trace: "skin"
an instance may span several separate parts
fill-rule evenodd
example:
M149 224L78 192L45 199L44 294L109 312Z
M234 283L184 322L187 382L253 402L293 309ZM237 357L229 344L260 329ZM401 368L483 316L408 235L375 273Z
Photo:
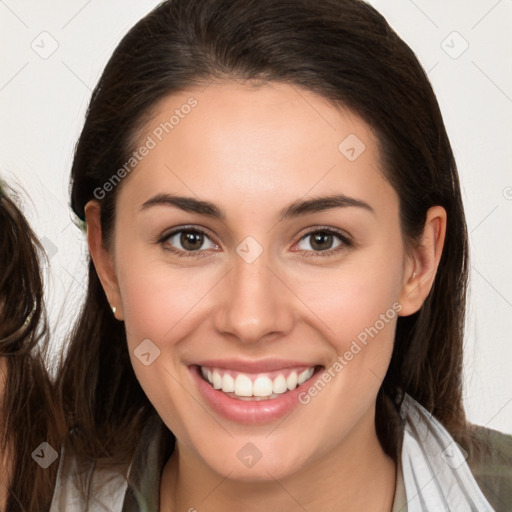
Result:
M195 510L214 512L240 505L246 511L310 510L343 511L391 511L397 467L379 445L374 424L376 396L390 361L397 317L388 323L309 404L296 407L286 418L262 425L240 425L214 413L195 388L187 366L204 358L235 357L247 359L279 358L306 361L329 368L339 355L346 352L355 338L398 301L404 316L419 310L432 285L441 254L447 217L441 206L428 211L423 237L412 251L406 251L400 226L398 196L382 173L376 139L370 127L354 113L334 106L319 95L285 84L253 85L226 81L168 96L157 106L154 117L141 134L141 142L192 95L199 103L141 162L124 180L118 193L113 239L107 248L102 243L98 203L92 200L86 207L89 248L109 302L117 308L115 317L125 322L132 364L143 389L168 427L177 436L177 448L166 465L161 482L161 511ZM338 193L365 201L374 211L350 205L278 221L278 212L293 201ZM141 210L141 205L158 193L172 193L210 201L226 212L224 221L162 205ZM203 256L179 257L164 249L171 245L185 253L178 236L155 242L175 228L188 225L204 230ZM160 356L148 367L134 356L133 350L147 337L160 348ZM350 134L356 134L367 148L355 161L349 161L337 147ZM236 247L248 236L253 236L264 250L250 265L236 253ZM319 250L312 235L323 228L340 229L353 243L347 246L335 235ZM263 454L257 464L248 469L237 457L238 451L249 441Z

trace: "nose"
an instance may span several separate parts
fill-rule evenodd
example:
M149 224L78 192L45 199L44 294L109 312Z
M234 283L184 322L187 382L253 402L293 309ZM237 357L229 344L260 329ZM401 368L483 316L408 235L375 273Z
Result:
M214 324L219 333L225 336L232 335L241 343L250 344L264 340L268 341L286 335L292 329L293 321L293 295L282 276L277 272L270 268L267 254L265 250L256 260L249 263L237 254L235 255L233 268L227 275L218 290L219 296L214 317Z

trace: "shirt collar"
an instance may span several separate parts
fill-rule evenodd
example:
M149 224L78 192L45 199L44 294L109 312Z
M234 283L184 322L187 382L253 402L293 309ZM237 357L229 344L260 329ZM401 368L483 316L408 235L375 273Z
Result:
M128 474L128 487L123 504L122 512L153 512L159 509L160 487L161 476L165 465L174 450L175 438L156 414L148 422L142 432L140 441L136 448Z
M484 512L494 512L478 486L465 460L463 451L441 424L416 401L406 394L400 410L400 415L404 424L402 448L397 467L397 481L392 512L421 512L425 510L462 510ZM128 488L123 505L122 512L147 512L158 510L160 493L160 481L164 466L174 450L175 438L159 417L155 414L144 428L129 471Z

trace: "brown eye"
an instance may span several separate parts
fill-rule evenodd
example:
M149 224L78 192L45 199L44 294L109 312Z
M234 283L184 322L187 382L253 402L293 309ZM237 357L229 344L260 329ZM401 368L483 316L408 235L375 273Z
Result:
M217 247L203 231L196 229L188 229L182 228L164 236L160 241L163 245L165 249L175 253L181 256L191 256L195 255L186 253L202 253L213 246L213 248ZM207 241L210 241L210 247L208 247Z
M309 236L312 238L310 243L312 248L319 251L331 249L333 244L333 239L334 239L333 235L323 232L319 232Z
M200 249L203 244L204 240L204 235L200 233L191 231L182 231L179 238L179 241L183 248L187 250L196 250Z
M331 255L339 251L352 245L350 241L346 236L331 229L323 229L310 232L301 238L298 247L299 249L311 254L304 255L307 257L314 256L324 256ZM309 238L309 243L305 244L304 242L308 240ZM312 250L308 250L308 245Z

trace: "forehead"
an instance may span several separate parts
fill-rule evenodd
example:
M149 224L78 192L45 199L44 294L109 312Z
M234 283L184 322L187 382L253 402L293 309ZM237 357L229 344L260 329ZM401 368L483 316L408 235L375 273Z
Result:
M257 86L230 81L212 83L202 88L193 88L165 97L155 107L151 118L140 132L136 150L147 148L127 182L130 197L141 199L162 191L162 187L178 192L210 199L220 197L232 204L244 199L247 204L263 200L285 202L309 194L314 195L338 192L357 197L362 194L380 199L393 199L394 192L382 175L377 140L370 127L356 114L298 86L281 83L272 83Z

